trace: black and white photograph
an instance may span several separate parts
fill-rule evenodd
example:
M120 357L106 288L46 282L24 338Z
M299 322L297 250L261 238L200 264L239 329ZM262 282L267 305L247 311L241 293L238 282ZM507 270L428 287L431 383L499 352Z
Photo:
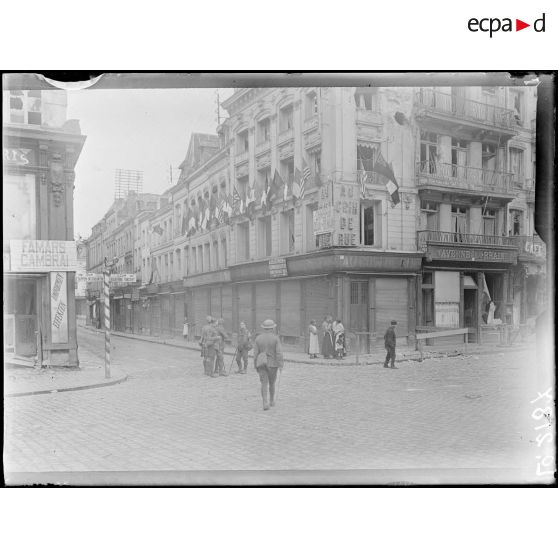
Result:
M75 88L42 74L5 73L3 81L4 473L7 485L147 486L416 485L545 485L555 481L554 272L552 227L545 221L554 184L548 169L552 146L540 130L553 110L541 92L554 86L547 76L514 77L505 72L480 73L258 74L105 73Z

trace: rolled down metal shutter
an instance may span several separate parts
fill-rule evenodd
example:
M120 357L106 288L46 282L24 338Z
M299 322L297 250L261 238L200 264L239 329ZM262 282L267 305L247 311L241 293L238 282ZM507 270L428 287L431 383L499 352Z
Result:
M281 289L280 320L280 334L286 336L299 336L301 329L301 287L299 279L280 282Z
M157 336L161 334L161 307L160 300L158 296L150 298L151 303L150 307L151 315L151 334Z
M232 318L232 288L230 285L222 287L222 293L221 291L222 301L222 316L225 321L225 330L230 331L237 330L238 326L237 324L233 329Z
M330 301L330 283L327 277L311 279L305 281L305 298L304 302L306 309L307 321L314 319L318 327L320 327L326 315L333 313L332 303Z
M276 317L276 282L263 282L256 284L256 325L258 329L263 321L267 319L271 319L275 321Z
M199 336L202 328L206 322L206 318L209 312L209 302L208 298L209 294L208 289L195 289L193 295L194 293L193 299L195 307L195 314L196 330L195 334Z
M376 331L379 337L381 337L389 325L391 320L397 320L397 325L396 332L398 337L403 337L408 335L408 282L406 278L377 278L375 291L376 293Z
M241 284L238 288L238 297L239 295L238 306L239 322L244 322L249 329L253 329L254 325L252 323L252 285L248 284Z
M184 318L184 294L176 294L173 298L174 310L175 324L174 322L175 332L180 334L182 333Z
M210 298L211 296L210 305L210 314L218 319L222 316L221 297L220 287L215 287L210 289Z

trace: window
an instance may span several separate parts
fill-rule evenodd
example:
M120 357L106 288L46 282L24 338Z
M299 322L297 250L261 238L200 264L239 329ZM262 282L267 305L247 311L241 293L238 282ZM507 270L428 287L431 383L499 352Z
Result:
M432 230L434 231L439 229L439 204L431 201L421 200L421 226L428 230Z
M294 178L294 158L290 158L284 160L280 162L280 172L281 176L286 183L291 186ZM281 199L283 195L283 192L281 192Z
M368 145L358 144L357 147L357 170L366 170L366 181L372 183L378 183L378 175L372 171L377 157L380 152L380 148L379 144Z
M452 146L451 150L452 156L452 176L458 178L466 178L466 167L468 163L468 153L469 143L466 141L452 138Z
M496 224L497 212L495 209L487 208L483 208L482 214L483 220L483 234L490 236L496 236Z
M271 185L271 174L270 176L271 170L269 166L267 168L257 171L257 178L258 184L261 188L265 189ZM258 205L261 200L256 198L256 202Z
M219 269L219 264L220 266L219 259L219 248L218 241L214 241L213 244L213 259L214 269Z
M226 238L225 237L221 239L221 244L223 259L223 266L226 268L228 265L227 243Z
M510 225L509 236L518 236L523 234L523 210L511 209L510 212Z
M461 235L467 234L468 220L468 208L454 205L451 205L452 232L458 233L455 236L455 242L464 242L465 238Z
M284 132L293 129L293 107L294 106L290 105L280 110L279 119L279 131Z
M250 259L249 236L249 222L237 224L237 245L238 261L245 261Z
M205 243L203 249L203 267L204 271L209 271L210 269L210 243Z
M181 254L181 250L177 248L176 253L176 279L181 279L182 277L182 271Z
M420 172L431 174L436 174L436 169L438 157L438 134L421 131L420 136Z
M294 209L287 210L281 214L280 230L281 234L280 241L280 248L281 254L293 253L295 249L294 215Z
M305 119L310 119L318 114L318 100L317 95L315 91L313 91L305 96Z
M259 121L257 125L257 144L263 143L269 141L270 137L270 118L266 118Z
M197 267L198 273L203 273L205 270L204 266L203 247L202 245L199 245L197 251L197 257L198 263Z
M364 87L366 88L357 88L354 96L357 109L376 112L379 112L379 103L378 92L376 88Z
M246 177L238 178L237 181L237 188L239 195L243 198L246 196L248 184L248 176L244 176Z
M523 93L519 91L515 91L511 90L511 97L515 120L517 124L523 124Z
M236 154L243 154L248 152L249 148L248 130L243 131L238 134L237 133Z
M361 244L368 246L381 246L381 202L363 204L361 211Z
M183 265L184 265L183 269L182 276L185 277L189 274L189 249L190 248L186 247L183 250Z
M267 216L258 219L257 224L257 247L258 257L262 258L271 256L272 246L271 216Z
M513 179L515 183L520 185L523 184L524 176L524 154L523 150L516 148L511 147L510 150L510 171L513 175Z
M191 252L191 265L192 273L197 273L197 251L196 247L192 247Z
M313 162L313 171L314 175L320 175L321 173L321 152L315 152L312 158Z

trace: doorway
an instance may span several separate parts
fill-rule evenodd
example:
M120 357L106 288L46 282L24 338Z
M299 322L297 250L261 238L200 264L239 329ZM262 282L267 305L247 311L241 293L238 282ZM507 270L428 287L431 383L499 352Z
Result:
M37 331L38 327L37 312L37 298L38 280L33 278L5 277L5 290L4 323L7 328L4 335L5 345L9 352L21 356L32 357L37 355Z
M368 303L368 281L350 281L350 288L349 321L349 328L354 334L369 332L368 313L369 304ZM359 335L361 345L360 352L369 352L369 337L364 335Z

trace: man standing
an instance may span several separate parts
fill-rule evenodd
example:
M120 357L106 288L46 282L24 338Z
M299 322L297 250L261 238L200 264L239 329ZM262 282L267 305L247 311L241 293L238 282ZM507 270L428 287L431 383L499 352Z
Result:
M213 319L211 316L207 316L206 320L206 324L202 329L200 343L205 375L213 376L217 375L215 372L216 346L219 339L219 336L213 324Z
M236 357L236 361L238 368L237 373L246 375L248 363L248 354L252 347L251 342L251 335L245 323L241 321L238 337Z
M228 336L225 329L224 324L224 318L220 318L215 321L215 326L216 332L218 337L216 345L216 364L215 369L215 373L221 376L226 376L228 375L225 369L224 362L224 351L226 343Z
M387 351L386 358L384 364L384 368L388 368L388 365L391 360L391 368L393 369L397 368L395 365L395 360L396 338L395 327L398 323L394 320L392 320L390 325L386 331L384 337L385 347Z
M272 319L267 319L261 325L261 329L265 330L256 337L254 345L254 365L259 376L261 384L261 391L264 411L269 410L270 406L275 406L276 400L276 383L278 371L283 368L283 357L281 345L279 338L274 332L276 325ZM269 400L268 397L268 389L269 391Z

